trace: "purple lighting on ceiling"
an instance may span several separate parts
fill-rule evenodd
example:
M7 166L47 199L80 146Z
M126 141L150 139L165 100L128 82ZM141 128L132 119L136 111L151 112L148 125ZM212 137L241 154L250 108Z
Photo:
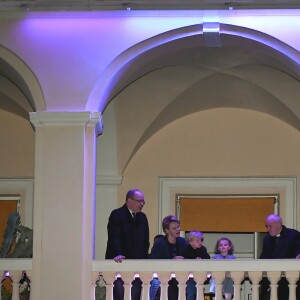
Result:
M207 24L211 20L220 24L227 24L239 29L222 33L236 35L244 38L251 39L275 49L298 64L300 60L299 52L295 49L300 49L300 40L295 38L295 28L300 28L300 10L234 10L212 11L208 12L202 11L136 11L131 8L131 10L98 12L58 12L40 13L28 12L28 18L22 19L15 25L15 29L10 32L16 43L20 45L29 44L32 50L41 53L48 59L49 63L57 57L56 53L60 54L61 58L74 75L72 85L77 87L83 78L88 78L83 75L92 73L94 77L85 83L87 85L95 84L89 88L93 91L90 95L85 109L94 111L98 109L103 110L107 103L110 92L119 79L116 75L128 62L132 62L140 55L162 44L193 35L202 34L201 30L191 32L189 28L193 25L202 26L203 21ZM76 79L76 72L80 67L80 73ZM54 98L59 99L61 95L57 94ZM76 100L74 96L73 105L76 106ZM53 67L48 68L50 75ZM49 110L56 110L54 106ZM103 78L108 78L104 83Z

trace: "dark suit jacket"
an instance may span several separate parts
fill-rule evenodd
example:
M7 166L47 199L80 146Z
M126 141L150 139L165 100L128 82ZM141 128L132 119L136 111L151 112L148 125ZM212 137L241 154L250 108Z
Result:
M190 245L188 245L184 253L184 258L189 259L194 259L198 258L205 259L210 259L210 256L207 251L206 247L202 246L199 248L195 249Z
M276 237L273 237L268 234L263 241L263 249L260 258L263 259L282 259L295 258L300 252L300 233L296 230L288 228L287 229L284 225L278 239L278 242L276 242Z
M142 212L137 213L135 221L134 221L130 212L125 203L121 208L113 210L109 218L109 221L107 226L108 234L108 238L105 259L112 259L118 255L124 255L126 259L144 259L148 257L149 243L149 230L148 221L146 215Z
M152 248L149 257L151 259L171 259L173 258L172 249L172 244L170 244L165 236L164 236L157 239ZM187 243L185 239L179 236L176 240L176 256L183 256L185 250L187 246Z

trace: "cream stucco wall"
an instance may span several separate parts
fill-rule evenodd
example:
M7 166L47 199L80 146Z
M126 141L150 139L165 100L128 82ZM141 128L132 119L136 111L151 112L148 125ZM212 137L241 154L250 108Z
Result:
M300 137L299 132L289 125L269 115L249 110L237 109L224 109L220 108L199 112L182 118L166 126L143 145L128 165L123 174L123 181L118 191L119 206L124 202L124 195L129 188L135 187L144 191L146 202L144 210L149 218L151 235L154 236L157 232L158 192L158 176L197 176L201 177L218 176L300 176L300 162L298 158L300 149Z
M32 299L53 299L58 293L62 299L91 299L91 268L93 257L94 194L96 190L96 259L103 258L106 241L106 225L110 211L124 203L124 195L129 188L137 187L144 191L147 203L145 209L150 221L151 237L156 234L159 220L158 207L158 176L299 176L300 166L298 162L300 121L299 94L299 59L300 41L296 33L300 23L299 11L257 11L229 10L209 12L203 11L118 11L112 12L72 10L72 4L67 11L30 11L29 7L21 7L19 12L2 11L0 21L0 71L1 75L0 100L0 178L34 177L34 200L22 210L28 220L33 218L34 242ZM98 140L98 163L95 171L95 125L99 118L92 118L94 112L104 113L104 133ZM206 31L213 21L221 25L210 38ZM31 127L28 115L32 111L37 111L37 116L30 119L36 130ZM215 37L223 47L210 47ZM93 186L96 172L97 187ZM57 248L57 242L65 246Z
M34 175L35 133L29 121L17 115L4 111L0 110L0 139L1 143L0 152L0 177L33 177Z

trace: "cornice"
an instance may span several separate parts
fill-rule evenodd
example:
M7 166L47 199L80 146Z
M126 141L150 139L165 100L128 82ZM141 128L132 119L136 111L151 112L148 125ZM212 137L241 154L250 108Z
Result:
M97 175L96 180L96 185L107 186L108 186L112 187L117 186L121 184L123 179L123 176L119 175Z
M80 126L95 127L98 135L102 133L102 115L98 112L32 112L29 113L31 122L35 128L39 127L52 126Z

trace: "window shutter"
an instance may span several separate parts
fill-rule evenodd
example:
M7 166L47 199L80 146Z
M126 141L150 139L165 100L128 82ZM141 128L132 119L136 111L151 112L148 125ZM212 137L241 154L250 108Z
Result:
M181 230L186 231L197 230L207 232L266 232L265 223L266 216L274 212L274 204L275 198L270 196L271 197L251 197L247 198L243 197L226 197L210 198L212 197L202 198L180 197L180 216Z

